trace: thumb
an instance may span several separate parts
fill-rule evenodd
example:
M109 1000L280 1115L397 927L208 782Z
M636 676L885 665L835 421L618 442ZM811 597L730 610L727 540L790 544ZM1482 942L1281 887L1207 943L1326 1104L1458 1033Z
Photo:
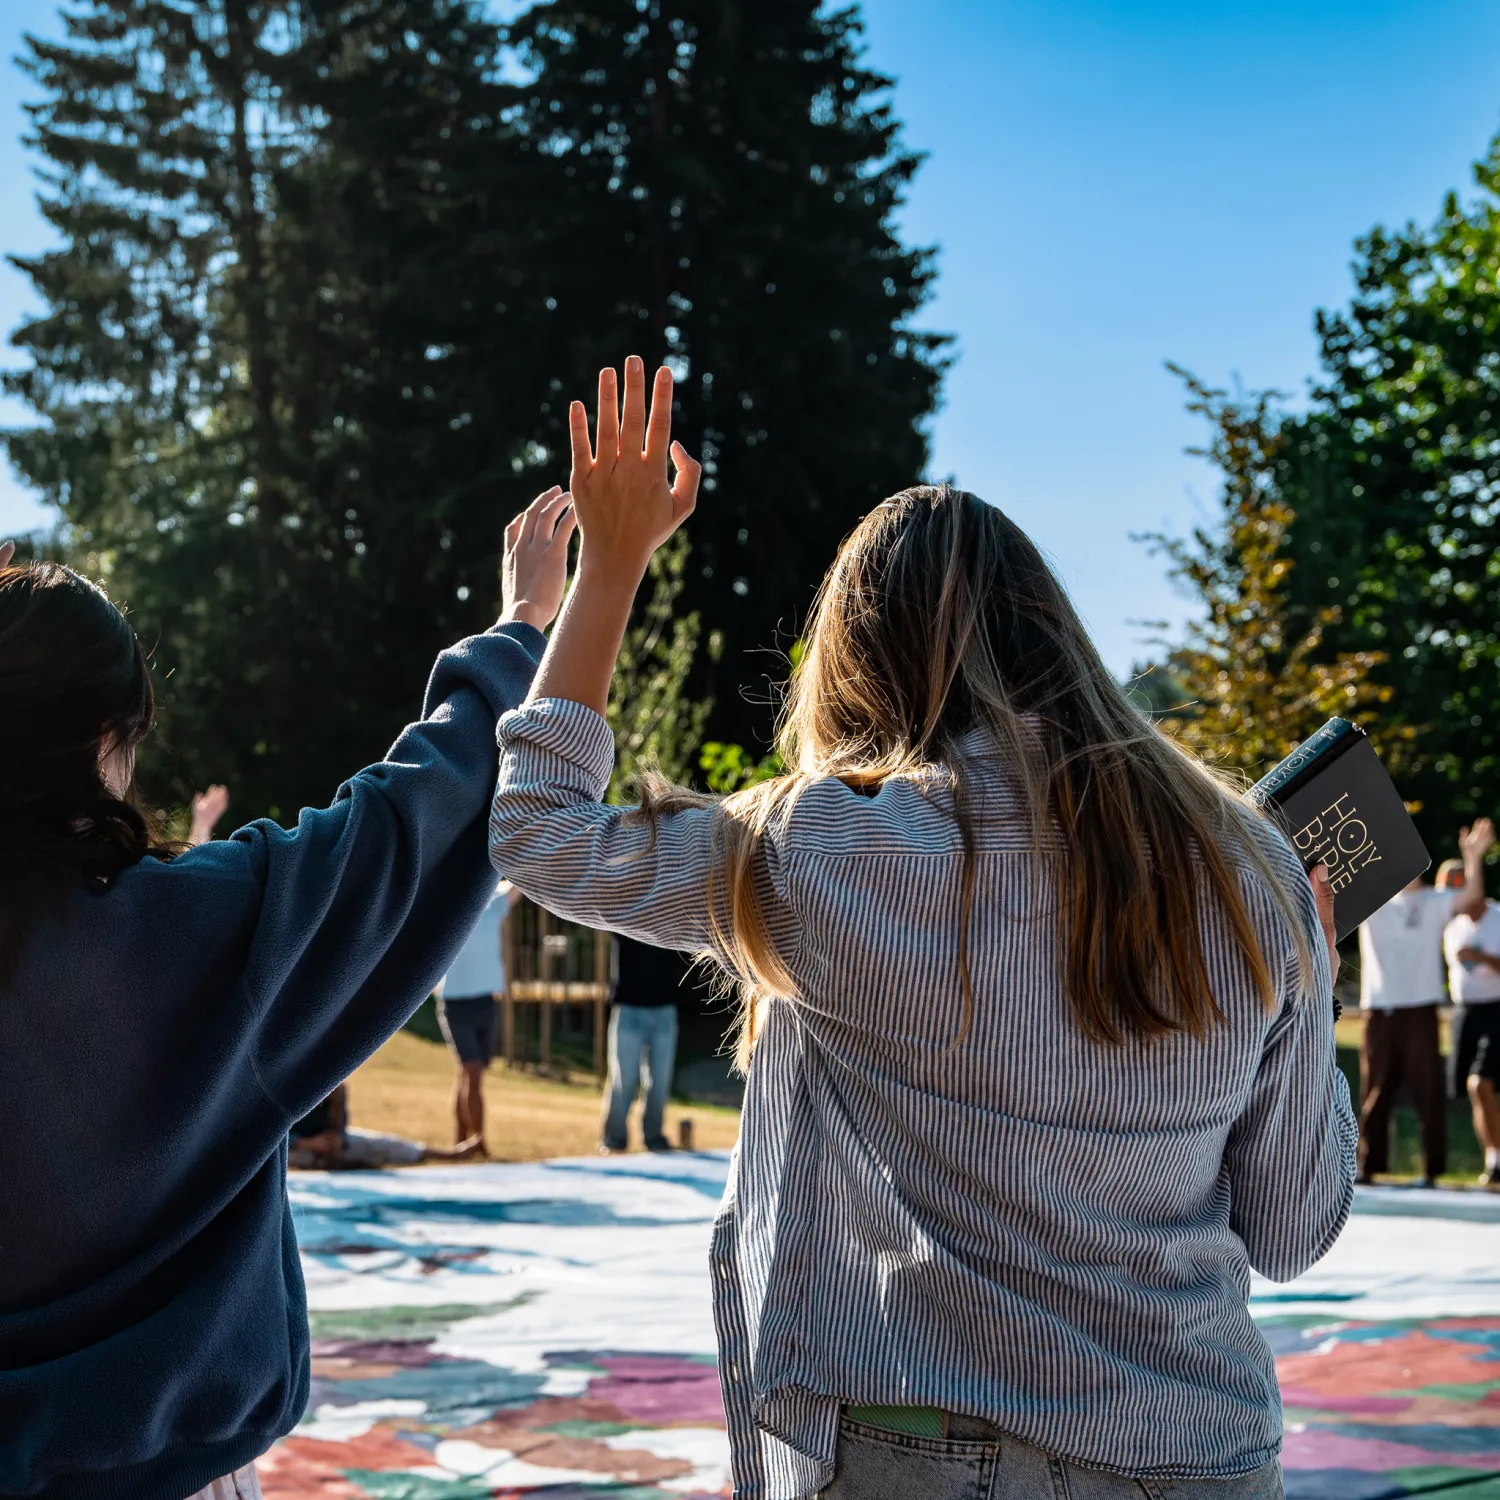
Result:
M688 454L680 443L673 442L669 451L677 474L671 491L674 521L679 523L694 511L702 472L702 465Z

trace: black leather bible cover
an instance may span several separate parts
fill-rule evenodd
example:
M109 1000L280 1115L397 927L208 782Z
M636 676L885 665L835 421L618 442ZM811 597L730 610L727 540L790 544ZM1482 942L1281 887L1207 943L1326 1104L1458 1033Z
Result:
M1335 717L1251 788L1251 798L1275 816L1307 869L1326 863L1335 895L1335 922L1338 938L1343 938L1429 867L1431 860L1399 794L1363 730L1348 720Z

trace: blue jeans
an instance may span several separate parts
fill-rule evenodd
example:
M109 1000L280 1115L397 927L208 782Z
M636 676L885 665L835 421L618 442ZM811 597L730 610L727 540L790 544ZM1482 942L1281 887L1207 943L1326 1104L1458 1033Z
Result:
M845 1418L840 1425L836 1475L819 1500L1049 1500L1283 1500L1280 1466L1275 1461L1250 1474L1224 1480L1154 1477L1137 1479L1085 1468L1047 1453L975 1418L951 1418L948 1439L924 1439L876 1428Z
M627 1144L627 1116L645 1072L644 1140L649 1150L668 1146L664 1133L664 1114L673 1074L678 1023L675 1005L653 1007L616 1005L610 1019L608 1035L609 1080L602 1134L603 1143L608 1149L623 1150Z

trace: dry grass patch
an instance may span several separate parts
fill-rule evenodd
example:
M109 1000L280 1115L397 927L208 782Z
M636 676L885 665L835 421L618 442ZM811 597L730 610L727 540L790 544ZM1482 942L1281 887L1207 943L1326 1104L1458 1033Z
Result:
M591 1154L598 1145L602 1092L593 1082L559 1082L496 1062L486 1076L487 1144L492 1155L501 1160L524 1161ZM349 1079L351 1123L369 1129L390 1132L440 1145L451 1145L453 1134L452 1093L457 1069L446 1048L401 1031ZM667 1112L667 1134L675 1143L680 1119L693 1120L695 1146L701 1149L732 1148L738 1133L739 1113L731 1109L672 1103ZM640 1149L640 1104L631 1111L630 1132L632 1149Z

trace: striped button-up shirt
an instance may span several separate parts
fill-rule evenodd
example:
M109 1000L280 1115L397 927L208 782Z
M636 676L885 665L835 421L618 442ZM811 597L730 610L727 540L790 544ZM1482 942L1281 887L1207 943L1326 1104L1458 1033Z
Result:
M1246 1310L1251 1267L1279 1281L1296 1276L1331 1247L1351 1205L1356 1133L1347 1086L1335 1063L1330 978L1310 887L1289 848L1269 829L1259 836L1296 899L1303 949L1248 859L1235 855L1251 918L1278 986L1277 1004L1267 1012L1219 905L1205 893L1200 934L1222 1020L1203 1041L1180 1035L1101 1046L1079 1031L1062 983L1053 867L996 756L976 764L977 877L969 944L975 1016L959 1043L961 841L939 778L893 780L869 797L832 780L814 782L766 841L758 881L770 928L798 994L771 1003L749 1076L738 1146L713 1240L714 1301L737 1496L784 1500L815 1495L832 1477L841 1405L913 1404L973 1415L1077 1463L1138 1475L1227 1477L1262 1466L1280 1449L1280 1407L1272 1356ZM500 775L490 829L494 865L530 897L562 916L682 950L714 947L708 902L712 813L688 809L648 823L601 800L613 762L612 736L601 717L576 703L542 699L500 720Z

